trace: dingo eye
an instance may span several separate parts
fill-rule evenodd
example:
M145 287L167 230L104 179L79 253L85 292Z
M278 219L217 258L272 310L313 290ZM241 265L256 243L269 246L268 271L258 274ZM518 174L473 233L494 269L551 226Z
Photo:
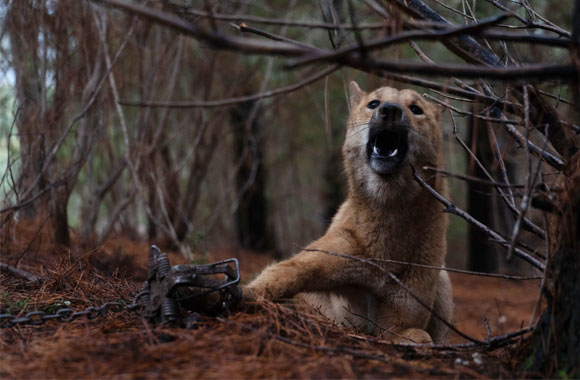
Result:
M380 101L378 100L372 100L372 101L368 103L367 108L371 109L375 109L376 108L380 105Z
M416 105L411 105L409 108L413 114L418 115L420 115L424 113L422 109L418 106Z

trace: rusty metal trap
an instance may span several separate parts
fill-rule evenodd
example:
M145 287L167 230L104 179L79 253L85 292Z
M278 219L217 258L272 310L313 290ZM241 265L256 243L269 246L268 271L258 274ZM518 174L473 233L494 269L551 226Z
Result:
M53 313L38 310L32 311L20 316L0 311L0 328L8 328L18 325L42 325L51 320L62 322L71 322L81 317L92 319L105 316L110 312L132 311L138 313L151 324L161 324L191 328L202 315L212 316L227 315L242 300L242 292L239 286L240 278L239 264L237 259L233 258L213 263L200 265L194 264L186 264L171 266L167 255L153 244L148 253L148 276L131 303L109 302L99 306L91 306L83 310L75 310L71 308L62 308Z
M158 247L152 245L149 251L148 272L148 278L143 284L136 298L143 307L142 312L144 317L151 323L175 324L190 327L200 314L213 315L227 314L241 300L242 294L239 286L240 276L238 259L233 258L209 264L200 265L192 264L184 264L171 267L167 255L161 252ZM222 279L215 278L223 274ZM185 311L191 311L184 317Z

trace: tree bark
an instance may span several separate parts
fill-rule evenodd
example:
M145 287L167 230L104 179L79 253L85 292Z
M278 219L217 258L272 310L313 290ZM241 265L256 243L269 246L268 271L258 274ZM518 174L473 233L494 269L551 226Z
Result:
M262 159L263 152L259 111L252 117L252 111L255 106L255 102L251 101L246 103L242 103L232 109L230 115L230 124L234 139L233 140L234 157L238 162L239 168L236 175L236 183L237 205L234 216L239 247L258 251L268 251L274 248L273 239L268 227L268 211L266 195L266 174Z
M580 152L566 146L559 148L569 154L566 166L564 170L565 178L562 185L563 189L558 198L559 211L550 216L551 255L550 264L547 269L545 285L542 290L547 302L547 307L539 320L531 340L530 351L524 364L524 368L542 372L548 378L578 378L580 374L580 261ZM574 5L572 39L573 44L572 56L578 68L580 64L580 0L576 0ZM577 105L580 101L579 86L577 82L571 89ZM580 116L580 111L575 109L576 121Z
M21 165L18 181L18 192L20 196L28 194L27 198L41 190L46 186L45 176L40 172L44 161L46 132L43 128L42 102L39 51L37 44L39 32L38 11L30 1L13 1L6 16L8 36L10 40L12 60L16 83L16 98L19 109L16 122L21 147L20 152ZM40 208L40 204L46 198L40 198L21 210L23 216L34 217ZM39 174L40 178L35 180Z
M551 216L550 234L552 241L552 253L550 259L550 264L547 270L545 286L542 290L547 302L547 307L540 319L532 337L531 350L524 364L526 368L542 372L548 378L578 378L580 374L580 312L579 308L580 294L580 243L579 238L580 214L579 210L580 200L580 151L571 158L566 170L567 179L559 200L559 213Z
M475 218L496 231L512 231L514 218L502 199L495 194L493 188L488 185L472 182L468 182L468 212ZM469 224L469 257L468 264L470 269L474 271L491 273L497 271L506 264L503 258L505 250L490 240L488 235L472 224ZM485 123L476 118L471 117L469 121L469 140L472 145L472 150L480 162L487 168L492 168L495 158L492 150L488 133ZM486 175L473 159L468 158L470 175L483 179L488 180ZM513 170L506 161L506 169L509 175ZM477 113L479 109L473 108L472 112ZM495 138L499 139L501 137L498 133Z

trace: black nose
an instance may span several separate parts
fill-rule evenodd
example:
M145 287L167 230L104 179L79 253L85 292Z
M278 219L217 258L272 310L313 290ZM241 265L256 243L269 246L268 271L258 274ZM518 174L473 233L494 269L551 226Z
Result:
M381 119L390 122L399 122L403 120L404 110L398 104L390 103L382 103L377 110L377 112Z

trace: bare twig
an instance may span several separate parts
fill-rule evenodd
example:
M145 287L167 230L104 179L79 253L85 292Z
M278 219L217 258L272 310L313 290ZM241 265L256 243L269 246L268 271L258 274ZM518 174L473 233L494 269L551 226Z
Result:
M215 49L221 49L239 51L250 54L283 55L301 55L305 53L305 49L294 44L284 42L259 40L241 37L227 36L220 33L205 30L192 23L166 12L163 12L153 8L121 0L93 0L95 1L107 5L119 8L136 15L145 17L155 22L171 28L181 33L187 34L208 44Z
M487 128L487 132L489 137L489 143L490 147L495 154L496 159L499 163L500 168L503 179L503 181L509 184L510 183L507 170L500 147L498 142L491 122L486 123ZM507 191L509 198L510 203L515 206L515 200L512 189L512 188L508 186Z
M451 117L453 125L453 133L456 139L460 144L468 153L471 157L477 164L482 171L488 178L491 181L495 181L489 172L481 162L475 155L467 145L459 136L457 132L457 127L452 113ZM523 219L525 228L545 240L546 235L545 231L526 218ZM501 187L494 187L500 195L504 201L507 207L517 216L519 215L519 211L507 196Z
M446 207L443 211L459 216L475 226L501 245L507 248L509 247L509 243L502 236L474 218L469 214L457 207L431 187L424 179L419 176L413 168L413 175L420 185L424 187L428 191ZM545 267L542 263L525 252L516 247L513 252L519 257L533 266L543 271Z
M348 59L345 64L361 69L370 70L378 70L399 73L412 73L439 76L451 76L467 78L482 78L497 79L507 81L516 81L522 79L550 80L554 79L571 80L577 80L579 76L574 64L532 64L521 67L506 67L500 68L481 65L461 65L457 64L437 65L439 66L423 64L407 60L367 60L363 61Z
M544 278L541 276L517 276L493 273L471 271L452 268L427 265L409 262L395 260L385 259L370 259L370 261L404 265L407 266L417 267L434 270L450 272L471 275L486 277L490 277L499 278L507 280L538 280ZM318 249L300 248L303 250L309 252L323 252Z
M443 30L429 31L418 30L414 31L403 32L396 35L365 42L363 46L359 43L351 45L333 52L320 52L312 53L296 60L287 65L288 68L295 68L321 61L329 61L334 62L358 52L362 49L366 52L376 49L383 48L392 45L392 44L421 39L430 40L439 40L465 34L473 33L477 33L484 29L504 20L510 15L505 13L487 19L482 22L459 27L449 27Z
M538 160L533 178L530 177L531 165L531 161L528 150L528 168L526 184L526 190L523 195L519 209L519 214L513 227L510 244L507 253L507 260L511 259L514 247L515 247L520 231L520 227L527 212L531 204L532 194L541 169L540 165L542 160ZM548 140L548 131L546 130L545 134L545 138L542 150L544 150ZM529 131L529 120L526 118L526 127L528 127L527 131ZM527 93L524 87L524 92L526 99L526 106L528 105L527 100ZM545 129L548 129L547 125Z
M137 101L121 100L120 104L127 106L173 108L204 108L219 107L251 101L267 98L295 91L313 83L337 70L339 66L333 65L303 80L288 86L281 87L277 89L266 91L251 95L233 98L209 101L195 102L185 101L159 102L151 101L145 102Z
M295 341L291 339L285 337L279 336L275 336L276 339L285 343L300 347L328 353L342 353L354 356L354 357L368 359L388 363L389 359L384 356L375 355L367 353L366 352L342 346L331 347L327 346L317 346Z
M337 30L335 29L349 30L382 29L386 27L385 23L375 23L355 25L351 24L342 24L324 23L313 21L301 21L286 19L269 18L253 16L249 15L210 13L189 8L185 9L178 7L178 11L185 14L225 21L234 21L249 22L258 24L271 25L294 27L318 29Z
M412 344L405 344L405 346L420 347L425 347L438 350L452 350L454 351L468 349L479 349L482 347L489 351L497 349L516 342L513 339L529 333L533 331L534 327L529 327L520 330L497 336L493 336L481 341L484 345L477 343L470 342L453 344L424 344L420 343ZM361 341L370 342L377 344L389 344L373 337L364 337L356 335L348 335L353 339Z
M287 37L275 34L253 27L249 26L244 23L238 24L230 24L236 29L243 33L250 33L254 34L276 41L286 42L309 49L324 51L324 50L318 48L308 44L303 43L299 41L294 40Z
M531 21L515 13L514 15L518 20L524 24L525 28L534 28L547 30L555 33L559 35L567 38L571 38L571 33L561 28L554 26L543 24L539 24ZM509 11L509 9L500 3L496 0L485 0L487 1L503 11Z
M477 177L466 175L461 174L453 173L433 167L425 166L421 169L432 171L442 175L451 177L456 178L470 182L496 187L509 188L518 188L516 189L524 188L524 185L504 183L487 180Z
M473 338L459 330L444 318L434 311L432 307L428 305L395 275L392 272L385 269L371 260L357 257L336 252L314 248L311 248L311 250L337 257L338 257L367 264L377 269L389 277L399 285L403 289L417 302L423 307L431 312L432 316L434 316L454 332L465 339L478 344L483 343L475 338Z

